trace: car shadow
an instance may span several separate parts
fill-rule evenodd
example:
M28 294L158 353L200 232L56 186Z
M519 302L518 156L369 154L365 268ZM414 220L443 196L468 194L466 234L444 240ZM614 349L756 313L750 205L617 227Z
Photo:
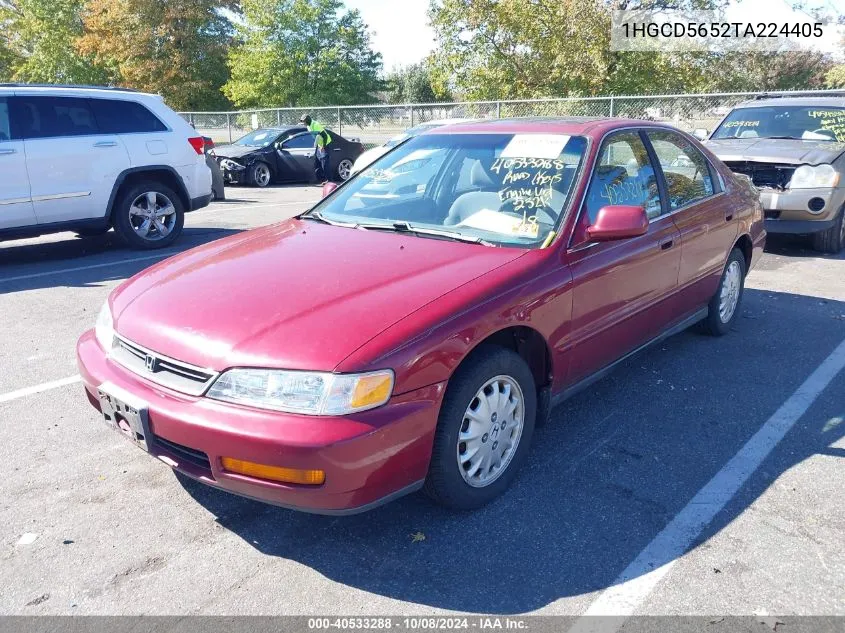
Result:
M690 329L625 362L611 375L554 410L549 424L535 432L530 460L506 495L477 512L461 513L441 509L419 493L365 514L346 517L323 517L286 510L243 499L178 476L184 489L215 516L217 522L265 555L296 561L339 583L395 599L443 609L481 613L522 613L543 607L558 599L607 589L639 553L744 444L843 339L845 302L819 303L816 298L748 289L734 333L714 339ZM845 432L845 424L831 426L823 414L811 409L780 443L695 544L699 546L732 522L785 471L815 454L828 453Z
M845 250L837 254L829 254L816 251L812 246L812 237L803 235L775 234L767 234L765 251L770 254L794 258L845 259Z
M0 246L0 294L57 286L89 286L115 279L126 278L155 263L168 257L212 241L241 232L241 230L229 228L186 227L174 245L160 250L131 250L111 231L101 236L80 238L66 234L68 238L45 242L9 242ZM54 266L58 262L64 265L60 268Z

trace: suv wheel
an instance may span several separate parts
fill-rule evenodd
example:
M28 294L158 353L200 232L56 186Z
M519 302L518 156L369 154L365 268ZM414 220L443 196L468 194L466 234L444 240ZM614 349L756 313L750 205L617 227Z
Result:
M132 248L147 249L163 248L173 243L181 233L184 222L184 207L178 195L169 188L157 182L142 182L127 189L119 198L113 212L113 224L118 235Z
M249 172L250 180L254 185L260 188L264 188L270 185L272 179L269 165L263 162L257 162L252 165Z
M843 207L838 214L837 220L831 228L813 235L813 245L815 250L826 253L835 254L839 253L845 246L845 207Z
M737 317L744 288L744 282L746 274L745 258L741 250L734 248L730 254L717 289L708 306L708 316L702 323L705 332L715 336L720 336L726 334Z
M425 492L436 501L454 509L467 510L481 507L504 492L513 480L528 453L535 422L537 402L535 382L527 363L512 350L490 346L480 349L458 369L450 380L438 420L429 470L425 484Z

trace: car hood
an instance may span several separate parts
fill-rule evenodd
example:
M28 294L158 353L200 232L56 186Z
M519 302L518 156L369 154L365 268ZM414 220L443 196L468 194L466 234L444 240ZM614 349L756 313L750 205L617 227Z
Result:
M521 256L527 251L408 236L394 233L343 228L293 219L280 224L233 236L192 250L155 265L124 283L112 294L111 303L117 333L146 348L187 363L219 371L235 365L331 371L348 356L389 327L440 296Z
M745 161L766 162L786 164L809 164L813 165L831 162L840 156L845 150L845 143L826 141L789 139L766 139L742 138L740 139L719 139L706 141L705 145L722 161Z
M214 148L215 156L223 158L240 158L259 151L265 148L234 145L221 145Z

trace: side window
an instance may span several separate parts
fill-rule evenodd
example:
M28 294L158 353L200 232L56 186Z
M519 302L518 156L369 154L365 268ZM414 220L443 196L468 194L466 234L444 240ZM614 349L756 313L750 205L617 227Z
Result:
M315 141L315 136L310 132L291 137L284 142L283 147L285 149L310 149L314 147Z
M90 101L100 132L104 134L143 133L151 133L167 131L167 127L143 105L138 102L109 99L91 99Z
M14 123L14 138L36 139L43 138L88 135L99 134L98 128L87 99L64 97L19 96L12 99L12 119Z
M694 145L683 137L675 133L666 131L648 131L647 135L652 145L663 170L667 186L671 211L714 194L714 186L708 161Z
M0 142L9 141L11 138L11 131L9 111L7 100L4 98L0 98Z
M637 131L614 133L603 144L586 196L586 210L591 224L595 222L599 211L602 207L610 205L636 205L644 207L650 219L660 216L662 212L655 171L650 161L645 147Z

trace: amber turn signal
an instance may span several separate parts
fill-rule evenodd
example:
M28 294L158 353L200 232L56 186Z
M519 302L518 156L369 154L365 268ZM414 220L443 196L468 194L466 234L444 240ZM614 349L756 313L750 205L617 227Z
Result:
M223 457L221 461L224 469L229 472L271 481L307 485L322 485L325 481L325 472L321 470L305 470L265 465L227 457Z

